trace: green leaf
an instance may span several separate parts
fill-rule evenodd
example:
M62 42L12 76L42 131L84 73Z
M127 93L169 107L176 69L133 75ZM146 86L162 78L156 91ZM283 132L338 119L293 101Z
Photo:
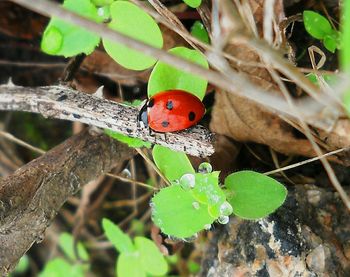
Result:
M29 266L29 259L27 255L23 255L25 256L22 256L20 260L19 261L19 262L15 268L14 273L22 274L26 272L28 270Z
M209 44L209 37L207 32L203 24L199 21L195 21L192 27L191 28L191 32L192 36L193 36L205 43Z
M313 11L307 10L306 9L303 13L303 19L305 28L308 33L312 36L317 39L324 39L326 35L327 35L331 34L333 29L332 29L331 25L327 19L323 16Z
M343 97L343 103L346 111L349 117L350 115L350 90L349 90L347 91L346 91Z
M100 7L109 5L113 3L115 1L113 0L90 0L94 5Z
M116 1L110 5L110 10L112 21L107 25L111 28L124 34L157 48L162 48L163 42L162 34L157 24L152 17L151 17L139 7L127 1ZM155 58L145 55L141 52L130 49L130 47L103 39L103 44L107 52L116 62L129 69L136 70L144 70L154 65L156 61Z
M323 43L326 49L331 52L334 53L338 46L339 35L337 31L332 30L332 32L331 33L326 35L323 40Z
M168 235L180 238L187 238L206 228L208 225L212 224L215 219L209 215L207 205L197 202L192 195L191 191L182 189L180 185L172 185L174 186L166 187L153 197L151 205L152 207L152 218L154 223L160 228L162 232Z
M193 8L195 8L199 7L202 1L203 0L183 0L187 5Z
M90 54L95 48L99 44L100 38L99 36L82 28L64 21L56 18L52 18L49 23L44 32L41 43L41 50L51 55L62 55L66 57L74 56L81 53ZM89 0L65 0L63 6L65 8L94 21L100 22L104 19L98 16L97 9Z
M51 260L47 263L46 264L43 271L39 274L39 277L83 277L85 276L85 272L83 267L84 266L79 264L75 265L72 265L68 263L68 262L61 258L56 258L52 260Z
M168 271L168 267L167 263L165 259L157 247L154 242L144 237L135 237L134 241L136 249L139 250L141 263L146 273L157 276L164 275Z
M336 83L337 79L336 75L328 74L324 74L320 76L320 77L324 79L324 81L330 85L334 85ZM318 80L315 74L314 73L310 73L305 76L311 81L311 82L317 85L318 85Z
M74 239L71 234L67 233L62 233L59 238L59 245L62 250L68 258L69 258L73 261L77 260L78 256L77 258L74 251ZM86 260L90 259L87 251L84 246L81 242L78 242L77 248L79 257L81 259Z
M148 85L148 98L162 91L173 89L177 89L184 90L191 93L195 95L202 100L205 94L207 86L207 80L190 73L185 72L172 66L166 64L158 61L151 73ZM189 49L185 47L175 47L177 48L170 49L169 52L170 53L188 60L192 62L200 65L205 68L209 68L208 63L204 55L200 52L196 50Z
M130 253L134 252L135 249L133 244L132 241L129 236L124 233L118 226L108 219L107 218L103 218L102 222L102 226L105 234L108 239L115 247L120 253Z
M199 264L195 262L190 260L189 262L188 260L187 266L190 273L194 274L199 273L200 269L201 269L200 264Z
M117 277L146 277L146 273L142 265L139 252L132 252L130 253L121 253L118 258L116 267Z
M157 166L164 175L169 181L179 180L184 174L191 173L195 172L186 154L181 152L177 152L163 146L155 145L152 152L153 158Z
M140 148L142 147L151 148L152 144L149 142L142 141L141 139L137 138L128 137L128 136L113 131L108 129L104 129L104 133L113 138L121 142L126 144L130 147L135 148Z
M340 57L340 61L341 67L343 71L350 71L350 0L346 0L342 2L341 19L340 30L341 28L340 41L341 46Z
M272 213L283 204L287 195L287 190L282 184L270 177L253 171L239 171L239 172L231 174L225 179L225 185L232 195L228 199L233 208L233 213L241 218L250 219L256 219L264 217Z

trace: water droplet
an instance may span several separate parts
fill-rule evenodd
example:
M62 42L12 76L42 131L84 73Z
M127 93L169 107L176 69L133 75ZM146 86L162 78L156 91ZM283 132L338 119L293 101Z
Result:
M190 237L185 238L181 239L186 242L193 242L198 238L198 234L196 232L194 235Z
M220 199L220 197L216 194L211 194L209 197L209 201L210 205L214 205L218 204L218 203Z
M192 205L194 209L198 210L200 208L200 204L197 202L193 202Z
M232 214L233 210L233 209L230 203L226 201L225 202L221 204L219 211L220 211L220 215L224 216L228 216Z
M185 190L189 190L194 188L195 186L195 178L194 174L184 174L180 179L180 183L181 187Z
M212 166L211 164L207 162L204 162L200 164L198 168L198 172L201 173L205 174L206 173L211 173L212 171Z
M211 224L205 224L204 227L205 230L210 230L211 228Z
M229 217L227 216L219 216L218 221L217 219L218 223L223 224L223 225L228 223L229 221Z
M154 209L155 206L154 202L150 202L149 204L152 209Z
M131 174L130 170L128 168L124 168L122 172L121 173L122 176L126 178L131 178L132 175Z

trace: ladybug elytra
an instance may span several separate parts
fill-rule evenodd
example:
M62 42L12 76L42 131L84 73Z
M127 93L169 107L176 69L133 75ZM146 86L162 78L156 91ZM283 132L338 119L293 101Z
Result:
M169 90L158 93L150 98L141 109L137 119L147 127L157 132L174 132L189 128L197 123L201 120L205 112L205 107L199 98L192 94L182 90Z

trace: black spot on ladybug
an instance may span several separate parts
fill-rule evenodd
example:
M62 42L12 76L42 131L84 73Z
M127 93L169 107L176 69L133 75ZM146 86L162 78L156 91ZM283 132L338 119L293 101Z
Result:
M56 101L62 101L68 98L68 96L66 95L62 95L58 97Z
M172 110L173 108L173 102L170 100L168 100L166 104L166 108L169 110Z
M169 123L168 121L163 121L162 124L163 127L168 127Z
M195 119L195 114L192 110L190 113L189 111L188 118L190 121L194 121Z
M147 106L151 108L152 107L154 106L154 100L152 97L149 101Z

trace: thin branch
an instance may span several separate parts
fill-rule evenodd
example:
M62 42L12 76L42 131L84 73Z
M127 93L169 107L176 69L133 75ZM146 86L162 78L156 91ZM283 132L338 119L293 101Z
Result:
M319 156L302 161L297 163L291 164L287 166L281 167L274 170L269 171L264 173L266 175L270 175L295 168L309 163L320 160L321 158L325 158L329 156L334 155L341 152L348 150L349 150L348 146L347 148L343 148L339 149L326 153L321 156Z
M178 133L160 134L155 133L152 136L147 129L138 127L137 119L138 109L135 107L131 107L83 93L61 86L56 86L32 88L9 85L0 85L0 110L12 110L39 113L46 117L76 121L103 128L110 129L130 137L139 138L145 141L165 146L173 149L177 151L182 151L194 156L210 156L214 151L212 140L213 136L208 130L200 126L195 127Z

